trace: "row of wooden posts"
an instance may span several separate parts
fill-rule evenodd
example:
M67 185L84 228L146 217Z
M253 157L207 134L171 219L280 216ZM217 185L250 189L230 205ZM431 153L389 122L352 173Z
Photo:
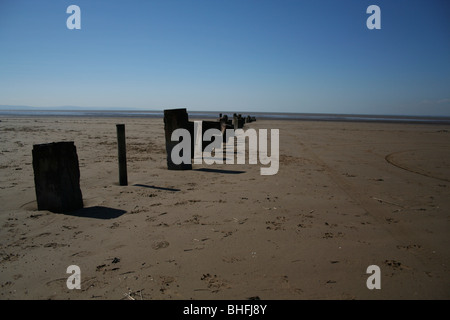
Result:
M192 164L188 163L174 164L171 158L172 149L180 142L171 140L172 134L176 129L182 128L188 130L192 138L194 135L194 121L189 121L189 117L186 109L182 108L183 109L174 109L164 110L164 118L165 138L167 158L167 165L169 170L188 170L192 169ZM234 113L232 119L229 119L227 115L220 113L218 121L202 121L202 136L207 130L212 128L220 130L225 142L225 131L228 129L240 129L244 127L244 123L248 123L256 121L255 117L248 116L244 118L239 114ZM191 159L194 155L194 143L192 140L191 147ZM203 142L203 148L206 146L207 142Z
M38 210L48 210L54 212L69 212L83 208L83 200L80 185L80 176L79 165L76 147L73 141L33 145L32 153L35 187ZM164 111L164 124L167 159L167 166L169 170L187 170L192 169L192 164L174 164L171 159L171 151L178 141L171 141L172 132L179 128L187 129L193 137L194 123L190 121L186 109L170 109ZM255 121L254 117L248 116L244 118L240 115L234 114L233 119L229 120L227 115L220 114L218 121L202 121L202 133L211 128L219 129L223 133L228 129L236 129L243 128L244 123ZM123 186L128 185L127 170L125 128L124 124L116 124L118 148L119 178L119 185ZM194 154L192 145L192 155Z

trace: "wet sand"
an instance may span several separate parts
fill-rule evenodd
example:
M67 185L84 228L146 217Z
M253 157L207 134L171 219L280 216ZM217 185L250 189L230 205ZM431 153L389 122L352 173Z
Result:
M193 165L193 171L167 171L164 143L163 119L56 117L3 117L0 125L0 299L245 299L257 297L267 299L450 299L450 127L445 125L264 120L248 124L245 128L280 128L280 169L274 176L260 176L260 165ZM31 151L34 144L73 140L77 148L81 178L80 182L85 208L74 213L60 214L37 210L34 186ZM118 186L116 123L124 123L126 128L129 186ZM375 264L381 269L381 290L368 290L366 268ZM77 264L81 270L81 289L68 290L66 268Z

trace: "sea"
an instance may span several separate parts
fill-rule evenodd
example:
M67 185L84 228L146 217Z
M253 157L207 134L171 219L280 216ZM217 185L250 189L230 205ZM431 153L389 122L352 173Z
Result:
M450 125L450 117L428 116L384 115L339 114L309 113L280 113L258 112L246 112L240 114L244 117L251 116L261 120L292 120L315 121L333 121L356 122L374 122L397 123L437 124L446 124ZM125 110L31 110L0 110L0 117L105 117L124 118L128 117L147 118L163 118L164 114L163 110L147 111ZM219 119L219 112L215 111L188 111L189 119ZM223 112L222 114L232 117L234 112Z

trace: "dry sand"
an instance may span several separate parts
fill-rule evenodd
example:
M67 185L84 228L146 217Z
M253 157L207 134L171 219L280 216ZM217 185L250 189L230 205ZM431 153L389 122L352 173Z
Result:
M450 127L441 125L281 121L256 121L247 128L280 128L280 169L276 176L260 176L260 165L194 165L194 169L204 168L213 170L167 171L162 119L66 118L9 118L0 119L0 299L229 299L368 299L450 299ZM34 144L74 140L78 153L85 209L72 214L58 214L37 210L34 186L31 149ZM118 186L116 123L126 123L129 186ZM369 290L366 286L368 265L378 265L381 270L381 290ZM66 285L68 266L74 264L81 268L81 290L69 290Z

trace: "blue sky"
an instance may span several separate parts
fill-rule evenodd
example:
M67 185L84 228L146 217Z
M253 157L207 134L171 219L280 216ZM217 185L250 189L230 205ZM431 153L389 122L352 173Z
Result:
M446 0L369 0L308 0L127 0L92 0L48 1L0 0L0 105L112 107L155 110L185 106L189 110L335 113L437 115L450 116L450 3ZM70 30L66 28L67 8L72 3L81 8L81 30ZM381 30L368 30L366 8L373 3L381 8Z

